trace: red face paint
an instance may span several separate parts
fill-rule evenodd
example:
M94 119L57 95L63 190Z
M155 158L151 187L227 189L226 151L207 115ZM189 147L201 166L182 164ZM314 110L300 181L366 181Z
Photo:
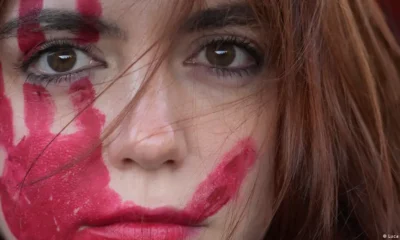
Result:
M194 229L183 225L200 223L220 210L237 192L248 170L254 164L255 156L253 141L247 139L242 141L223 157L219 165L199 186L189 203L181 210L167 208L147 209L137 206L133 203L123 203L117 193L108 187L110 180L109 173L103 161L101 147L97 148L88 156L84 155L93 144L99 141L105 119L104 115L90 104L95 99L95 93L90 80L86 78L73 83L69 91L70 99L77 112L84 110L77 118L75 123L79 130L75 133L56 137L50 130L56 109L52 98L44 87L25 83L23 89L25 105L25 123L29 131L21 141L14 145L14 138L11 103L5 94L0 64L0 143L5 149L8 155L5 161L4 171L0 180L0 189L2 209L9 228L18 240L50 240L73 239L83 240L104 239L115 239L174 240L188 235ZM24 14L26 9L43 6L41 0L21 0L20 14ZM78 10L86 14L93 14L92 10L83 10L89 7L98 6L96 1L78 1ZM19 44L23 52L27 51L32 44L19 36ZM44 41L44 34L39 34L32 41ZM149 223L140 225L142 219ZM77 161L80 156L85 156ZM79 39L85 38L79 35Z
M30 132L17 144L13 145L14 137L11 105L4 92L4 82L1 78L0 115L1 125L0 142L5 148L8 154L1 179L0 186L2 209L9 228L16 238L22 240L42 239L46 240L71 239L71 235L76 229L79 223L85 216L80 213L80 209L101 209L104 205L112 207L117 206L120 201L116 193L107 188L109 181L108 171L103 163L100 148L91 153L90 157L83 159L71 167L61 171L78 157L85 153L92 144L100 139L101 130L104 123L104 115L90 105L75 121L79 129L78 133L56 137L49 129L54 118L55 108L53 100L45 88L25 83L23 90L25 105L25 124ZM91 82L87 79L82 79L71 86L70 94L72 103L78 112L94 99L95 95ZM39 43L45 41L44 33L38 33L33 35L25 34L26 29L19 29L18 42L22 52L26 52ZM40 0L21 0L20 15L24 15L30 10L34 9L41 10L44 3ZM54 139L55 139L44 152L43 149ZM43 180L32 185L39 179ZM49 178L41 179L45 176Z
M76 1L77 7L77 9L82 15L94 17L100 17L102 13L102 8L100 3L99 0L78 0Z
M90 17L97 18L101 16L102 14L102 8L100 3L99 0L77 0L76 5L77 3L77 9L82 15ZM97 32L92 31L82 30L79 34L80 37L78 41L83 43L88 42L97 42L99 39L99 33Z
M25 25L18 29L18 43L20 48L23 53L27 53L31 49L45 39L43 32L39 31L32 31L32 29L39 29L40 25L38 23L34 24ZM43 7L43 0L20 0L19 15L24 16L31 12L35 12L37 14Z
M107 187L111 178L101 156L101 149L96 149L89 157L78 162L63 171L59 171L76 157L84 153L94 140L98 140L104 120L104 116L91 107L83 112L76 121L81 131L71 135L59 136L36 163L25 180L26 186L19 190L18 186L23 180L34 159L54 136L50 131L49 127L54 115L52 101L45 89L39 86L25 85L24 92L26 104L26 123L30 132L17 146L11 146L13 134L9 127L0 141L7 146L8 155L1 183L2 209L11 230L18 239L78 239L82 240L101 239L136 239L164 239L168 240L179 239L190 233L195 228L180 226L189 223L196 225L217 212L236 194L249 168L253 165L255 157L253 145L250 140L243 140L227 154L219 165L199 186L191 200L183 210L177 210L164 208L149 210L127 203L122 203L118 195ZM89 80L81 80L71 87L71 100L78 111L95 97ZM11 126L11 116L1 114L1 126ZM7 99L3 96L1 103L2 109L9 113L11 109ZM32 185L28 184L54 172L58 173ZM146 225L137 224L144 220L155 223ZM80 232L81 226L92 226ZM3 137L10 136L9 140Z
M248 171L254 164L256 155L254 149L254 145L251 139L246 139L241 141L229 152L224 157L221 162L206 179L199 185L192 198L183 210L179 210L168 208L147 209L134 204L125 203L116 208L102 208L101 211L91 209L84 215L89 217L83 221L83 225L89 227L81 231L75 236L74 240L98 240L102 239L117 240L143 239L146 240L172 240L183 239L201 230L200 226L202 222L217 212L236 195Z
M161 239L170 240L181 239L197 229L193 227L183 227L188 224L197 225L220 210L237 192L248 170L254 164L255 156L252 140L243 140L227 153L219 165L199 186L191 200L183 210L160 208L151 210L136 206L132 203L123 203L117 194L108 187L110 177L101 157L101 148L94 151L89 158L79 161L71 167L33 185L28 184L59 169L87 150L91 143L99 138L104 118L99 112L91 107L78 117L77 122L80 132L67 136L59 136L35 165L25 181L28 185L19 192L18 185L23 179L34 158L54 136L49 133L50 120L54 117L50 97L42 87L28 85L23 89L27 104L26 109L27 119L31 118L31 122L27 120L27 125L30 130L29 135L16 146L7 146L9 155L1 182L2 209L11 230L18 239L72 239L83 240L106 239L139 239L156 240ZM89 80L82 80L71 86L71 100L78 111L95 97ZM11 118L3 115L1 126L11 125ZM1 105L10 113L10 106L3 95ZM81 226L90 226L80 232ZM12 137L12 133L6 132L6 136ZM2 144L7 142L2 138ZM149 223L139 224L144 221Z

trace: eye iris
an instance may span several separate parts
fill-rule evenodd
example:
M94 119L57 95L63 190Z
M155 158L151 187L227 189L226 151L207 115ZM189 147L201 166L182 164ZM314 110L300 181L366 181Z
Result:
M55 71L60 73L70 71L75 65L77 61L77 57L75 51L72 49L60 49L48 54L47 61L49 66Z
M227 43L216 43L218 44L213 44L207 47L206 52L206 57L210 64L221 67L227 67L233 63L235 59L236 55L235 48L233 44Z

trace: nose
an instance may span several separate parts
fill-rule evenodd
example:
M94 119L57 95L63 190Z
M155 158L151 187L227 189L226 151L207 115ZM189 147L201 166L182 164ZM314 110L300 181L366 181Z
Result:
M169 98L168 88L167 87L145 91L137 101L134 107L125 118L121 124L118 132L111 142L108 147L108 156L111 162L111 165L122 170L136 165L146 170L156 170L165 167L177 166L181 164L186 154L186 143L183 131L173 122L177 122L174 111L170 107L171 100Z

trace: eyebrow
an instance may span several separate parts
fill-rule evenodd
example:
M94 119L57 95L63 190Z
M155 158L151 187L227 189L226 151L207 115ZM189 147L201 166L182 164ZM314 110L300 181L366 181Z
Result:
M85 16L75 12L66 10L50 9L45 9L40 11L36 10L33 10L22 17L10 20L0 26L0 39L15 36L17 29L26 26L31 26L39 23L40 27L32 29L28 28L30 32L36 32L40 31L44 32L55 31L67 31L73 33L78 33L83 31L91 33L91 32L116 38L123 37L125 34L116 24L97 17Z
M30 32L34 32L67 31L75 34L83 31L97 33L107 36L118 38L124 38L125 32L118 27L115 23L106 20L102 18L82 15L73 11L56 9L45 9L41 10L33 10L22 17L13 19L5 23L0 26L0 39L15 36L17 29L26 26L30 26L39 23L40 27L32 29L28 28ZM240 26L254 24L256 23L256 17L252 8L247 3L238 3L236 4L227 4L218 6L214 8L209 8L195 13L190 17L185 22L182 26L182 30L189 32L222 28L229 26Z
M252 8L246 3L237 3L235 4L227 4L203 10L196 13L187 20L183 25L182 29L188 32L203 30L215 29L222 28L229 26L243 26L255 24L257 23L257 19L255 14Z

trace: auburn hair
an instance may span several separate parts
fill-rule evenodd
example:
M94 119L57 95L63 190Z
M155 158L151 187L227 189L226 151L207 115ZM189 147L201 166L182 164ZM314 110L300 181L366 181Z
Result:
M274 64L281 79L279 93L280 94L276 165L275 194L275 213L265 239L381 239L383 234L400 234L400 85L399 70L400 48L385 22L385 18L375 0L327 0L309 1L275 0L260 1L254 0L250 3L258 13L260 21L276 39L272 48L279 50Z
M265 227L265 239L381 239L383 234L400 234L400 48L386 22L384 15L375 0L316 0L312 1L284 0L247 0L257 17L257 22L267 54L269 67L274 69L279 80L279 109L276 141L274 211L270 225ZM175 11L189 13L195 0L179 3L188 11ZM129 104L126 109L132 108L133 104Z

